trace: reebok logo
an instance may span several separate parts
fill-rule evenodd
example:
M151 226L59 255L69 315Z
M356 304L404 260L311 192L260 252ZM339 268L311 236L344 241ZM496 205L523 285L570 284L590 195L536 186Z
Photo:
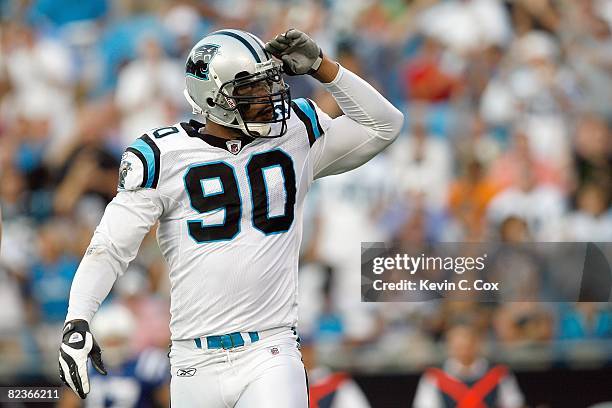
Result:
M196 372L196 368L188 368L186 369L178 369L177 372L177 377L193 377Z
M68 340L69 345L70 344L79 342L83 340L81 333L75 332L76 333L72 333Z

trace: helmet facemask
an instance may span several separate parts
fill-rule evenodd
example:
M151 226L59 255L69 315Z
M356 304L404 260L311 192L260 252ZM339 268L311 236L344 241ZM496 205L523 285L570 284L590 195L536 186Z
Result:
M214 32L205 37L195 45L187 59L185 70L186 78L185 96L192 108L194 114L202 114L206 120L222 126L241 130L246 135L253 138L272 138L284 135L287 131L291 100L288 86L282 80L282 63L272 58L264 49L264 43L252 34L239 30L226 29Z
M287 130L287 121L290 116L290 104L291 100L289 86L283 82L280 66L274 65L262 71L252 74L245 72L238 73L235 78L222 84L215 102L219 106L226 110L234 111L244 133L254 138L272 138L279 137L285 134ZM277 123L281 125L276 134L271 134L272 125Z

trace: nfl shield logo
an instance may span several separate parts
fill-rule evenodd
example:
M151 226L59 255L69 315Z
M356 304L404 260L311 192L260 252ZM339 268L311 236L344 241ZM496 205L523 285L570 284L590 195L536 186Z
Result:
M278 355L279 353L279 349L276 347L272 347L270 350L271 354L274 355Z
M239 140L231 140L226 142L227 148L229 152L235 155L240 152L241 146L241 141Z

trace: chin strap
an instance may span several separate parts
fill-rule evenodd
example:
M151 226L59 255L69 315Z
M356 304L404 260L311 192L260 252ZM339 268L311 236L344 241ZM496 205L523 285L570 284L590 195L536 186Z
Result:
M318 58L316 59L308 72L309 75L311 75L317 72L323 60L323 54L321 49L320 48Z
M203 111L191 97L186 89L184 89L183 94L186 99L192 108L192 113L196 115L200 115L204 116L206 120L210 120L223 126L240 129L246 136L253 137L247 130L245 124L232 125L225 123L223 123L215 118L214 116L207 113ZM271 130L271 125L267 123L261 124L253 124L249 125L249 131L258 133L261 136L266 136L270 134Z
M259 136L264 136L264 137L269 135L271 131L271 125L266 123L262 124L251 124L249 125L249 129L251 132L255 132L259 134ZM242 126L241 129L243 133L250 137L254 136L250 135L246 129L246 126Z

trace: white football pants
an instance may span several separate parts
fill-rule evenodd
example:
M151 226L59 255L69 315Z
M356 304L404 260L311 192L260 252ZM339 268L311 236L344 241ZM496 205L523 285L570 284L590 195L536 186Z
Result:
M197 348L193 340L173 341L170 352L171 372L171 408L190 408L194 407L209 408L308 408L307 380L296 337L292 330L287 330L262 339L254 343L231 349L214 349L206 350Z

